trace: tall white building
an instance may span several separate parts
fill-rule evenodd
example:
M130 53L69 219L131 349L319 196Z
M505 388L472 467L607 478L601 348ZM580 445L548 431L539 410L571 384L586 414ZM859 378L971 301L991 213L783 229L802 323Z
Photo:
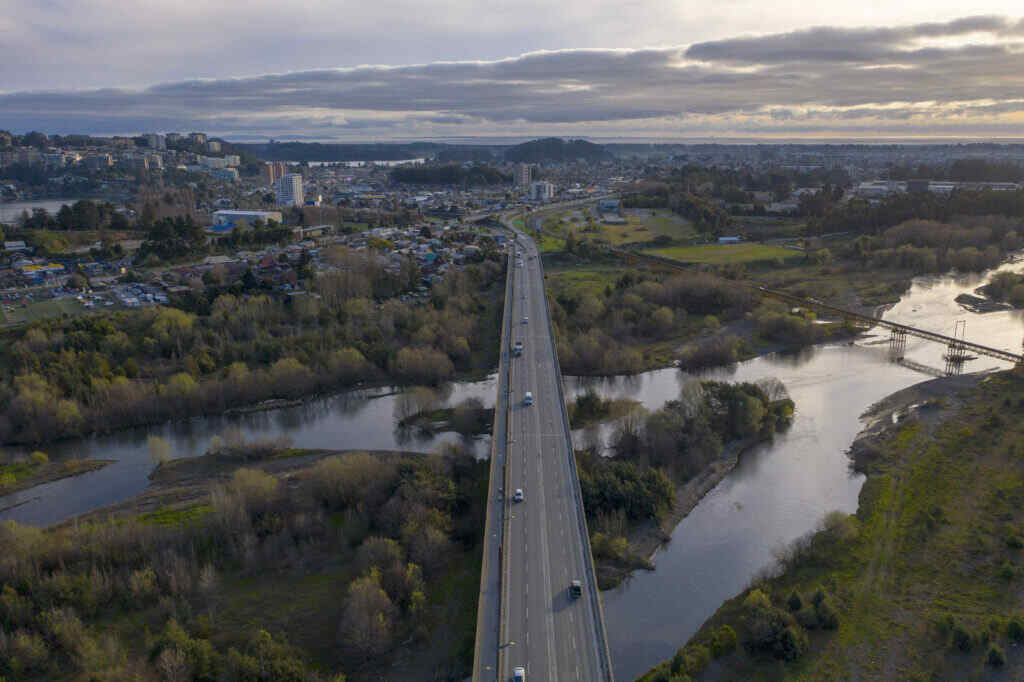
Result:
M277 182L276 195L278 205L291 205L300 206L304 204L304 200L302 178L300 174L291 173L283 175Z
M532 165L524 163L520 163L515 166L514 176L517 185L524 188L529 187L532 177Z
M553 199L554 195L554 185L544 181L531 183L529 197L531 201L544 201Z

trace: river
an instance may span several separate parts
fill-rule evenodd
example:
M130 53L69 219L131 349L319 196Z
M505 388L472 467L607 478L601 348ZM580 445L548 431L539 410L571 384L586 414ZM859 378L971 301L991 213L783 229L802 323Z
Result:
M697 376L738 382L774 376L785 383L798 408L791 428L742 456L737 469L712 490L676 528L668 545L656 555L654 572L639 571L621 586L602 595L615 676L625 682L672 655L725 600L740 592L757 572L772 563L774 549L813 529L828 510L855 511L862 478L850 473L845 452L862 426L859 417L873 402L901 389L932 377L887 361L887 334L878 331L851 344L820 345L798 353L769 355ZM208 418L51 445L50 455L116 459L104 469L0 498L0 507L28 500L26 504L0 513L0 517L41 526L129 498L145 489L152 466L145 439L154 433L170 440L174 457L202 454L213 435L235 425L248 437L289 436L297 447L341 449L403 449L429 452L443 441L461 441L455 433L421 439L397 432L393 426L396 397L385 391L363 391L339 395L297 406L234 416ZM987 276L919 278L884 318L951 335L956 320L966 320L966 339L1020 353L1024 332L1021 310L976 315L965 311L952 299L981 285ZM632 397L654 410L676 396L687 375L673 368L602 380L565 377L566 394L570 398L591 385L606 397ZM452 385L449 405L474 395L493 407L496 387L494 376L482 381ZM942 370L942 346L910 337L907 343L906 358ZM965 371L980 371L1007 365L983 357L968 363ZM487 456L489 440L485 437L469 443L478 456ZM608 437L608 427L586 438ZM1024 263L999 268L1023 271Z
M888 334L879 330L850 345L822 345L798 353L767 355L732 367L699 373L704 378L742 382L774 376L787 385L797 409L793 425L770 442L743 455L737 468L711 491L674 530L670 543L655 555L655 572L637 571L628 581L603 595L605 620L616 678L628 682L662 660L670 658L723 602L743 590L757 572L772 564L774 550L813 529L828 510L855 511L863 477L850 472L846 451L861 428L860 415L876 400L932 377L887 361ZM952 300L960 293L971 292L986 280L987 276L920 278L884 318L951 335L956 320L966 320L966 339L1019 353L1024 332L1021 310L982 314L968 313ZM605 397L631 397L653 410L675 397L687 374L668 369L606 380L567 379L567 394L573 395L592 385ZM944 368L943 346L909 337L905 358L940 370ZM965 373L1010 365L984 357L967 363ZM1024 266L1017 264L999 268L1020 272Z
M0 508L12 507L0 513L0 519L35 525L47 525L112 504L123 501L144 491L154 466L146 441L151 434L168 439L172 458L200 455L206 451L212 438L230 428L238 428L247 439L288 436L295 447L318 449L368 449L431 452L443 442L461 443L481 458L489 455L490 437L467 440L452 432L425 436L411 430L395 429L396 394L384 389L348 392L294 406L234 415L200 418L153 427L142 427L90 438L52 443L43 448L53 458L111 459L115 461L102 469L42 485L0 498ZM496 389L496 374L480 381L451 384L445 388L443 397L449 406L471 397L480 398L486 407L493 407Z
M63 205L73 205L79 199L42 199L40 200L14 201L12 202L0 202L0 223L11 223L17 220L25 210L31 214L34 208L43 208L53 217Z

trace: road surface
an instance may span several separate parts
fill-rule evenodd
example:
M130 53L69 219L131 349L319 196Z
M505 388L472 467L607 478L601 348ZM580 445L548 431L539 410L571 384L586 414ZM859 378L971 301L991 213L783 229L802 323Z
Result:
M509 432L503 562L504 625L499 659L503 681L511 678L514 667L525 667L527 680L557 682L612 680L596 584L584 524L553 339L550 326L539 254L532 240L520 235L521 266L515 265L511 311L511 342L523 342L522 356L512 357L509 375ZM568 591L571 580L582 580L584 593L580 599L571 598ZM510 500L515 489L523 489L524 501L516 504ZM527 391L533 393L533 406L522 403Z

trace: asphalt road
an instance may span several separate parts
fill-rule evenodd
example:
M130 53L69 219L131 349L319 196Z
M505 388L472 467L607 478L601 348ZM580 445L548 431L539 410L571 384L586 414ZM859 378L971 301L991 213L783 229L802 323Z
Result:
M566 428L552 333L549 324L538 252L532 240L519 236L523 266L515 266L511 322L511 340L524 342L522 356L512 358L509 376L511 441L507 445L508 462L505 503L506 527L503 562L504 594L506 604L500 680L510 680L515 666L525 667L527 680L557 682L580 680L591 682L611 679L596 596L596 583L588 555L589 547L581 519L569 437ZM580 599L571 598L568 591L571 580L582 580L585 592ZM524 501L516 503L510 500L517 487L524 491ZM527 390L533 394L534 405L528 406L522 403Z

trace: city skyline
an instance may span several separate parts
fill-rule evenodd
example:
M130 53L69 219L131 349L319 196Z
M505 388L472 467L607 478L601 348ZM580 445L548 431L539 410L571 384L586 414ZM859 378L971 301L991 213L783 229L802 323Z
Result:
M472 40L446 53L426 44L435 27L427 20L419 41L403 33L402 20L381 33L381 44L393 46L388 55L342 40L324 55L291 52L292 38L262 47L266 55L246 66L228 58L196 66L188 48L175 70L141 60L130 74L120 59L104 70L76 77L76 45L85 40L91 25L66 29L67 45L28 65L34 49L20 50L0 98L0 128L103 135L198 129L229 139L281 139L337 141L556 136L675 139L712 137L753 139L1016 138L1024 128L1024 24L997 3L981 9L1004 11L925 22L857 25L856 16L834 17L834 24L810 26L784 10L761 26L789 29L756 35L744 20L708 22L712 39L698 40L695 26L679 34L694 40L649 48L667 36L646 29L630 39L609 29L605 10L595 10L596 20L566 48L542 49L520 36L513 21L506 40L484 48ZM891 18L951 17L954 7L904 8ZM538 32L538 44L556 44L555 28L576 10L573 4ZM243 26L220 46L226 56L239 37L256 37L263 22ZM3 20L12 36L35 10L17 9ZM476 28L450 28L469 37L494 31L489 19ZM634 43L629 46L597 47L610 39ZM360 65L359 58L385 60L387 65ZM199 20L183 9L178 23ZM654 11L641 2L634 13ZM333 58L333 69L316 62Z

